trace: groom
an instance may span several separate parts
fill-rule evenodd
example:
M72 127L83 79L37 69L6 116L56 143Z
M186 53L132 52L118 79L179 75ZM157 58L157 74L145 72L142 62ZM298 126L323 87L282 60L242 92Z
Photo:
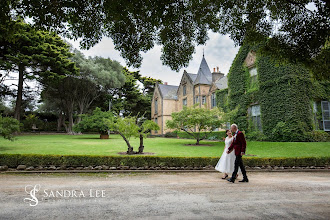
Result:
M245 153L246 149L246 143L244 135L241 131L238 130L238 126L236 124L232 124L231 126L231 130L234 136L233 141L229 148L228 149L227 153L229 154L234 148L235 152L235 157L236 155L234 171L231 178L227 180L230 182L234 183L237 175L238 170L239 166L241 170L243 175L243 180L239 181L240 182L249 182L249 181L246 175L246 171L244 166L243 164L242 157Z

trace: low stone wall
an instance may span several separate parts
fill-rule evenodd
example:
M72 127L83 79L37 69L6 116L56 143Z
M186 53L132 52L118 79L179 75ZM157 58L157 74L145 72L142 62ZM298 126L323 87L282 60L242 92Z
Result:
M195 167L189 166L181 167L155 166L147 166L139 167L131 166L133 167L127 166L117 166L119 167L103 165L95 166L85 166L87 167L79 166L75 167L69 166L70 167L64 166L57 166L53 165L47 166L33 166L19 165L15 168L10 168L5 165L0 167L0 171L55 171L60 170L64 171L64 170L68 171L72 170L77 171L115 171L126 170L135 171L137 170L144 171L152 170L167 171L185 170L189 171L194 170L198 171L203 171L207 170L210 171L215 170L213 166ZM330 166L305 166L301 167L291 166L258 166L252 167L246 166L246 169L250 171L252 170L259 171L269 171L292 170L330 170Z

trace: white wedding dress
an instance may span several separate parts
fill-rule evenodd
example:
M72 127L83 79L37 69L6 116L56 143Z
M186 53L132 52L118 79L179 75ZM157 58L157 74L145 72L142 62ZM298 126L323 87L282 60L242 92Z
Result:
M215 168L217 170L223 173L231 174L234 170L235 161L236 157L235 154L235 150L234 150L229 154L227 154L228 149L230 146L233 140L233 136L232 138L230 138L227 136L225 140L225 149ZM239 167L238 173L241 173L241 171Z

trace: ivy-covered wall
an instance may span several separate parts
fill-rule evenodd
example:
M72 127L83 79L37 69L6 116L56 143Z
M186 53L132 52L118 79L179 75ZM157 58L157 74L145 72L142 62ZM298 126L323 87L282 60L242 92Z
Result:
M223 89L221 90L217 90L216 93L216 100L217 106L221 108L224 112L228 112L229 111L228 94L228 89Z
M244 61L248 54L251 49L251 46L247 45L241 47L233 62L228 74L228 104L229 110L234 110L239 104L238 112L234 117L232 122L236 123L239 127L240 130L248 131L248 112L247 110L250 103L249 97L246 93L249 87L249 83L250 77L248 70L244 65Z
M262 45L243 45L240 49L233 62L228 75L228 90L221 90L217 91L217 105L227 112L234 109L238 106L238 111L231 122L238 124L239 128L247 133L257 132L249 119L248 109L253 104L259 104L261 112L261 119L263 135L265 140L278 141L311 141L311 130L318 129L315 125L312 103L313 100L328 100L329 96L329 82L314 82L311 78L311 74L302 66L277 61L258 52ZM256 81L252 80L248 69L244 64L245 59L250 51L257 52L257 59L255 64L258 74ZM224 94L228 92L227 96Z
M288 64L280 64L268 57L262 56L257 57L257 63L259 87L259 101L261 109L261 117L264 134L271 140L278 141L309 141L308 132L313 131L313 125L311 99L312 83L310 73L304 68L298 65Z

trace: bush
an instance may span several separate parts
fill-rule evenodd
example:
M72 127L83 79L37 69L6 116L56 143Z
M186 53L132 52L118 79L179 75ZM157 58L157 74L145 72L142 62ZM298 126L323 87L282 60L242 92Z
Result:
M226 137L226 132L224 131L213 131L215 132L208 133L206 139L211 140L224 140L222 139ZM185 132L177 132L177 136L180 138L189 139L194 139L193 137Z
M96 108L93 112L93 114L91 115L82 115L82 120L72 128L76 132L97 132L100 134L107 134L108 130L110 130L108 123L109 121L113 121L114 117L113 113L109 111L105 112L101 111L101 109L100 108Z
M330 141L330 136L327 132L320 130L315 130L309 133L312 140L312 141L317 142L325 142Z
M246 139L252 141L266 141L267 139L267 138L262 132L258 131L253 131L246 134Z
M67 155L63 156L59 155L45 155L23 154L0 154L0 165L6 165L11 168L15 168L21 164L29 166L47 166L52 165L59 166L64 165L68 167L107 165L116 167L119 166L142 167L146 166L188 167L186 166L194 167L215 166L220 158L216 157L171 157L149 156L100 156L78 155ZM258 166L269 166L267 165L276 166L325 166L330 164L330 157L317 157L295 158L260 158L244 157L244 164L251 167Z
M274 128L272 129L271 134L268 138L272 141L287 142L308 142L313 141L311 136L309 132L306 132L307 129L302 128L305 127L304 123L297 123L301 125L293 128L292 124L290 127L286 122L278 122Z
M0 136L2 136L6 139L13 140L13 136L15 132L19 132L20 130L20 125L19 121L13 118L9 117L2 117L0 114Z
M177 133L179 132L166 132L166 135L165 133L164 137L171 138L177 138L178 137Z

